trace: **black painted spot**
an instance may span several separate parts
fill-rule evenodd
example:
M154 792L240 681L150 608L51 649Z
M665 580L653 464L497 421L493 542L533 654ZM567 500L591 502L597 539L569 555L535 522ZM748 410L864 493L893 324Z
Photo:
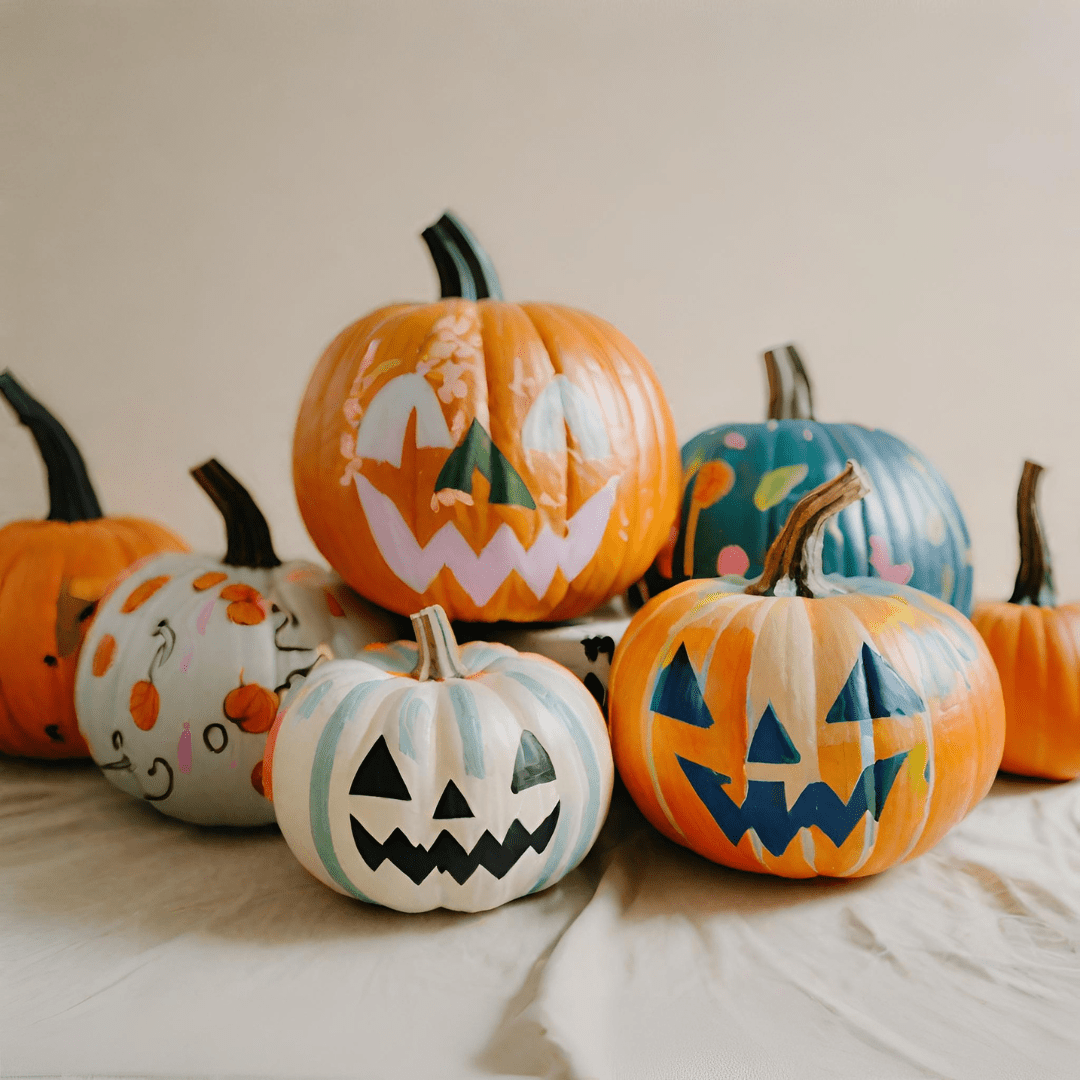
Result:
M121 730L114 730L111 737L111 741L114 749L120 749L123 744L123 736Z
M58 658L52 654L44 656L44 662L47 666L52 667L56 667L58 664Z
M45 725L44 730L47 736L52 740L56 742L62 743L65 741L58 724Z
M77 622L81 623L84 622L94 614L97 606L97 602L93 602L84 608L77 616Z
M595 662L601 653L606 655L610 664L615 650L615 643L610 636L605 635L586 638L581 642L587 658L591 662Z
M592 672L587 672L583 680L585 686L590 692L596 700L602 711L606 709L606 689L598 676Z

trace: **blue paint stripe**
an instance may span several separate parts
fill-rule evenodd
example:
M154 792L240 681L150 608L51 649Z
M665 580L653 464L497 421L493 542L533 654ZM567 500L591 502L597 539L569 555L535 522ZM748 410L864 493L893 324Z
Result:
M551 714L559 719L573 739L578 749L589 785L589 794L583 811L581 831L577 844L566 867L567 872L572 869L582 860L591 845L600 812L601 780L599 766L594 747L578 718L567 704L536 680L523 672L508 670L503 673L517 682L530 692ZM555 852L549 862L550 869L546 866L542 877L530 892L543 888L554 869Z
M296 709L296 715L301 719L306 720L310 718L333 684L332 679L327 679L322 682L308 688L308 692Z
M484 779L485 773L482 733L474 695L471 688L459 682L451 682L448 686L448 692L463 745L463 757L466 774L479 779Z
M374 691L385 684L385 680L379 679L358 685L348 692L334 710L320 736L312 762L309 804L309 814L312 840L323 865L332 878L350 895L369 903L376 903L356 888L345 874L334 850L329 814L329 786L338 742L345 725L354 717L356 708Z
M412 760L417 761L417 754L415 744L418 723L421 717L430 714L426 702L414 690L407 699L399 716L399 750Z

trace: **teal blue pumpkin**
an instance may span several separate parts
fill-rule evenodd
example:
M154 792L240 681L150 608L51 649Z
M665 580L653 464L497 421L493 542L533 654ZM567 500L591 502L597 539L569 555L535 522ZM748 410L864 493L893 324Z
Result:
M934 595L970 615L972 598L972 572L968 531L954 496L936 468L913 447L889 433L854 424L826 424L814 421L809 379L793 346L764 354L770 383L769 419L765 422L721 425L698 434L681 448L684 478L680 518L668 541L641 584L631 591L631 600L643 600L687 578L735 575L753 579L762 572L765 553L800 497L841 472L849 458L856 460L869 477L873 493L832 518L824 534L823 561L825 573L880 578Z

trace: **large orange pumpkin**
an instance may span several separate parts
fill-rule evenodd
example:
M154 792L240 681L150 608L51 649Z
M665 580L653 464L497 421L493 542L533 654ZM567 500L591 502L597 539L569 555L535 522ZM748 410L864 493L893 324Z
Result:
M1010 601L978 604L971 619L983 637L998 668L1005 700L1006 730L1001 767L1010 772L1053 779L1070 779L1080 775L1080 602L1056 606L1049 552L1045 544L1037 506L1037 483L1043 467L1026 460L1017 494L1017 511L1020 545L1020 566Z
M80 453L60 423L20 385L8 370L0 374L0 391L35 438L48 472L50 511L46 521L16 521L0 529L0 751L8 754L44 758L89 757L89 750L77 727L73 699L76 662L91 614L110 582L136 560L158 552L188 550L183 541L161 525L130 517L104 518Z
M401 614L439 603L454 620L563 620L591 610L638 579L666 538L676 515L681 469L673 421L654 373L636 348L612 326L591 314L551 304L503 302L491 263L464 226L447 214L423 234L440 275L443 299L429 304L395 304L376 311L344 330L327 349L310 380L296 427L293 462L297 500L309 533L328 561L362 595Z
M610 728L616 765L632 797L652 823L674 841L731 867L792 877L868 875L927 850L984 795L996 774L1004 736L1004 704L991 657L972 626L957 610L927 594L879 579L826 577L821 570L822 533L829 518L868 490L858 467L851 461L841 474L801 499L766 556L764 574L755 581L691 579L656 597L636 614L616 650L609 686Z

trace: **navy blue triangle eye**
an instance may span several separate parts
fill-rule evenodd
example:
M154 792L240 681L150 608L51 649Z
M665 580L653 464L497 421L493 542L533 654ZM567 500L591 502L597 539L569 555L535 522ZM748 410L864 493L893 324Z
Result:
M682 643L671 661L661 672L656 682L650 706L651 711L692 725L704 728L711 727L714 721L702 695L698 680L687 654L686 645Z
M515 761L515 766L511 786L512 793L516 794L528 788L556 780L556 775L551 759L536 737L526 729L522 734Z
M359 766L350 787L350 795L366 795L411 802L411 796L389 749L384 736L380 736Z
M475 817L466 799L452 779L446 785L433 814L433 819L447 819L468 818Z
M925 701L895 670L886 660L865 643L840 693L830 708L826 718L827 723L862 721L897 715L913 715L926 710Z
M793 764L801 761L801 756L783 726L779 721L770 702L766 708L757 726L748 751L747 762L783 764Z

